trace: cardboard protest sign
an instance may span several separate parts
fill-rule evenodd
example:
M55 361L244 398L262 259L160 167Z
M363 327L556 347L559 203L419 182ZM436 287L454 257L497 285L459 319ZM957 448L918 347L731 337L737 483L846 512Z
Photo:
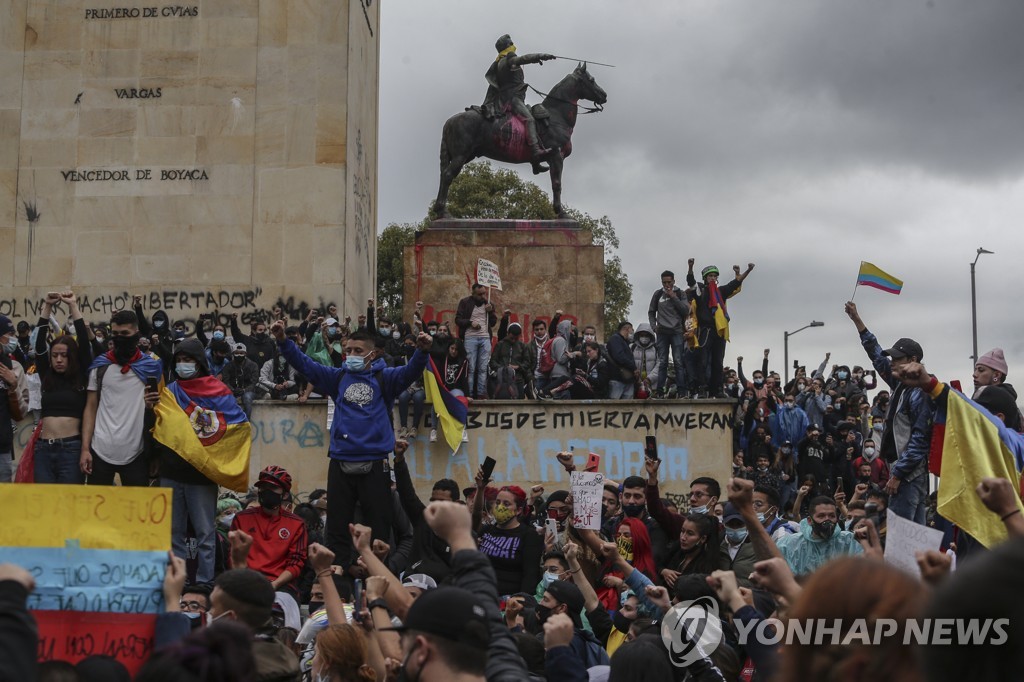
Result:
M577 528L593 530L600 530L601 524L601 508L604 480L604 474L597 472L575 471L570 474L573 505L573 525Z
M890 508L887 512L886 527L886 545L884 553L885 561L898 567L916 576L921 574L914 554L919 551L940 550L943 535L942 531L918 524L894 514Z
M39 660L65 660L73 663L91 655L103 654L119 659L133 675L152 653L156 616L164 610L162 586L170 542L171 520L171 490L160 488L0 484L0 508L4 508L6 521L0 529L0 556L30 571L37 585L26 602L39 627Z
M477 266L476 281L481 285L491 288L502 290L502 285L498 267L494 262L479 257Z

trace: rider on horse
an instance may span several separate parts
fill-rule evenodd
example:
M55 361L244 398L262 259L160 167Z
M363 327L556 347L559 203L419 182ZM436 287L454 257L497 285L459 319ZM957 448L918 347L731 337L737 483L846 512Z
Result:
M554 55L543 53L536 53L520 56L516 54L516 48L509 35L505 34L498 39L495 45L499 55L489 68L485 76L489 85L482 108L485 115L489 118L502 116L507 108L524 120L531 150L534 160L541 159L551 151L540 146L535 121L530 108L525 103L526 85L522 68L522 64L541 64L545 61L555 59Z

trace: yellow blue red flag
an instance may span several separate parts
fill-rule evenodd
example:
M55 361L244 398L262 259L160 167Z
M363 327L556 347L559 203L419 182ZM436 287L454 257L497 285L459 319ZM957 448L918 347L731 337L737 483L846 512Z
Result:
M155 410L156 420L153 435L156 440L172 450L213 482L235 491L244 492L248 488L251 441L251 429L247 418L236 402L230 390L218 378L208 376L176 381L164 387Z
M432 357L428 360L428 365L424 370L424 386L427 402L432 404L443 435L453 453L460 447L467 420L468 402L464 396L456 396L447 389Z
M936 441L941 442L941 462L936 462L936 453L932 452L932 462L938 464L940 477L937 498L937 510L940 515L957 525L987 547L991 547L1007 539L1005 527L999 518L985 507L976 491L981 479L987 477L1004 478L1010 481L1016 491L1020 489L1019 471L1024 465L1024 438L1009 429L997 418L962 394L939 383L931 394L938 402L932 439L934 452ZM1024 510L1018 498L1018 508ZM944 393L945 401L940 400Z

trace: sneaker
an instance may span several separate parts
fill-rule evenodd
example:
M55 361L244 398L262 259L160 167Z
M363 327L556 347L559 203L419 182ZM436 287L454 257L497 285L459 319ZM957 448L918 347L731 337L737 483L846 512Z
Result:
M433 428L430 432L429 437L429 442L432 443L436 443L437 441L437 430Z
M464 443L468 443L469 441L468 431L464 429L462 436L462 442Z
M418 434L418 430L414 427L409 427L405 432L405 440L412 440L416 438Z
M536 399L543 401L550 401L554 399L550 393L544 392L539 392Z
M670 399L674 399L678 397L677 391L677 387L673 385L668 387L665 398Z

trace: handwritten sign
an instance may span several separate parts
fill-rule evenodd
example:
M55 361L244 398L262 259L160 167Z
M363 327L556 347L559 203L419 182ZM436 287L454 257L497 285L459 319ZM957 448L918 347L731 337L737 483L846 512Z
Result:
M604 474L597 472L575 471L570 474L573 503L573 525L577 528L593 530L600 530L601 524L601 508L604 480Z
M890 508L887 512L886 529L886 544L884 555L886 561L916 576L921 575L914 554L919 551L940 550L943 535L942 531L918 524L894 514Z
M502 285L498 267L496 264L486 259L479 258L477 266L476 281L483 286L502 290Z
M163 488L80 486L40 484L26 485L0 485L0 508L4 509L4 523L0 525L0 547L64 547L67 539L77 540L83 549L168 550L170 545L171 491Z
M95 653L114 657L135 673L152 652L157 614L164 610L162 585L170 542L171 520L171 490L164 488L145 488L31 484L0 484L0 508L4 509L5 523L0 526L0 558L23 567L33 575L37 586L27 600L39 628L38 660L64 660L75 662Z

